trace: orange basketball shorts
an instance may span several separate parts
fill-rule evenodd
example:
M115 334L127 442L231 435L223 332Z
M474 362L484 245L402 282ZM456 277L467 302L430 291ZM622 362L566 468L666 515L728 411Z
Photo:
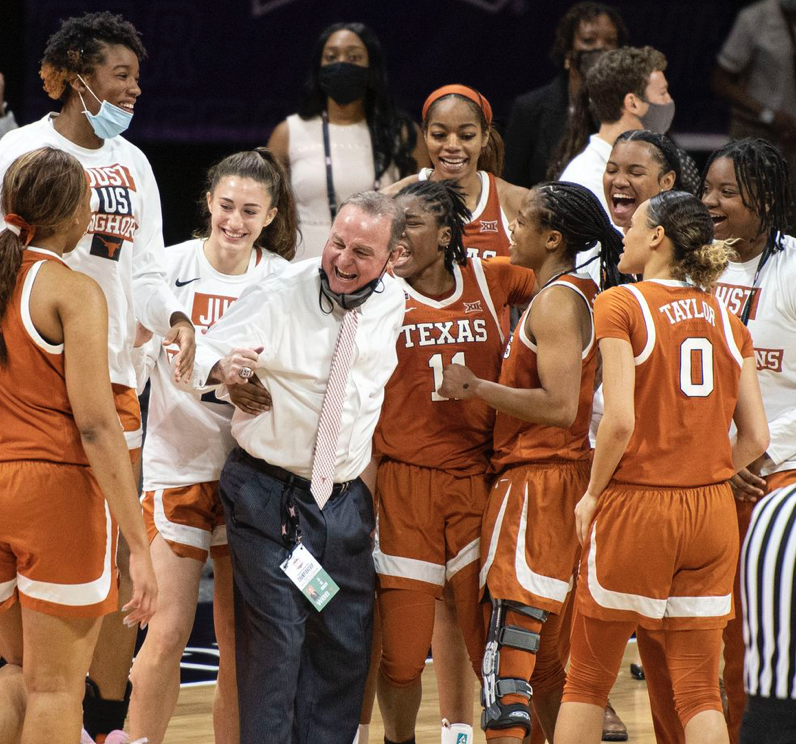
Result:
M511 600L559 614L572 587L580 549L575 529L574 508L588 487L590 468L589 460L573 461L558 459L539 461L511 468L502 473L491 491L482 529L480 582L494 598Z
M186 486L144 492L141 501L150 544L157 534L161 535L175 554L205 562L209 554L215 558L229 555L224 514L218 490L218 480Z
M632 621L648 629L701 629L722 628L733 615L732 592L739 546L736 511L730 486L726 483L694 488L648 488L611 482L600 497L581 560L577 610L587 616L609 621Z
M118 580L115 560L117 528L97 483L88 467L40 461L0 462L0 610L7 609L17 600L25 607L50 615L62 617L90 618L112 613L118 609Z
M129 450L136 450L142 448L143 433L140 407L136 389L113 383L112 388L116 410L123 429L125 439Z
M379 466L377 477L377 494L378 512L374 560L381 588L402 588L428 592L440 599L446 581L453 585L478 571L481 522L489 491L488 476L484 475L458 477L444 471L420 467L385 459Z

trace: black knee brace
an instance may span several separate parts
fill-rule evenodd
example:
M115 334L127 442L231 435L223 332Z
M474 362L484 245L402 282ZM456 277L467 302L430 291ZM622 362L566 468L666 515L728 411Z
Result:
M122 730L129 706L132 686L128 680L124 700L107 700L102 697L96 684L91 678L87 676L85 694L83 702L83 711L84 727L93 740L100 734L107 734L114 730Z
M522 725L528 735L531 729L530 701L532 696L532 689L528 680L499 677L500 665L500 648L504 646L521 650L534 654L538 652L540 641L540 634L517 626L506 625L505 618L507 610L523 614L544 623L549 615L546 611L511 601L492 598L492 609L482 670L483 682L481 700L483 708L481 726L483 730L491 729L498 730ZM500 698L509 694L517 694L526 697L527 703L503 703Z

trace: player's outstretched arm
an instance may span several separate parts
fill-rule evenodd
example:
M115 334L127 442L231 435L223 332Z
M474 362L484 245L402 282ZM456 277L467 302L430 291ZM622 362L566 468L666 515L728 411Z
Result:
M576 419L581 379L581 358L583 349L582 322L588 323L588 311L582 299L569 289L552 287L535 300L526 322L526 334L535 340L540 387L529 389L514 388L478 378L467 368L460 365L451 365L445 369L439 393L446 397L463 399L478 397L500 412L526 421L565 428L569 428ZM514 344L522 343L515 333Z

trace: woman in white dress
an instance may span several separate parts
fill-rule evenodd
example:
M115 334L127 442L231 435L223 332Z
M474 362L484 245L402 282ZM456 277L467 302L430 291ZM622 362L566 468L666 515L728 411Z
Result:
M322 31L313 51L310 68L298 110L275 128L267 145L289 170L299 216L302 239L295 254L298 260L320 256L338 206L353 193L386 186L428 164L423 138L418 136L418 128L406 114L396 109L389 94L383 51L373 31L362 23L336 23Z

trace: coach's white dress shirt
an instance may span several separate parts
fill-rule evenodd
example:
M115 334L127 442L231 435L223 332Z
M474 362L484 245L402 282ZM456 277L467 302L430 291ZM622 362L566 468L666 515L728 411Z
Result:
M331 313L321 311L320 300L319 258L290 265L286 270L246 289L218 322L198 340L193 386L203 389L214 363L235 348L263 348L254 371L272 395L272 410L254 417L236 409L232 422L232 436L247 453L310 480L313 450L335 342L344 314L336 305ZM353 359L348 377L337 446L334 481L338 483L357 478L370 462L372 437L380 414L385 386L397 364L396 342L403 320L406 299L396 280L385 274L382 287L361 306ZM329 300L322 298L324 311L329 309Z

